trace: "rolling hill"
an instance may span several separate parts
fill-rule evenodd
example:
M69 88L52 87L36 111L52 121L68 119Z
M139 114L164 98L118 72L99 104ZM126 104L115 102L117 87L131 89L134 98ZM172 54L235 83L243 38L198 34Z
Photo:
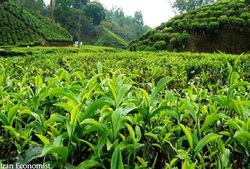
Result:
M21 10L21 7L18 6L11 1L4 2L0 2L0 46L13 45L21 46L34 45L68 45L72 44L72 36L64 29L60 25L56 24L52 25L48 19L44 17L38 17L33 15L25 10Z
M100 25L96 27L96 36L87 36L83 37L83 43L85 44L99 46L108 46L117 48L126 49L128 46L128 42L126 41L122 38L116 34L112 32L104 26L102 25Z
M210 52L213 52L219 50L228 53L238 53L249 52L250 46L250 40L249 36L250 31L249 27L250 25L250 5L242 1L223 1L204 6L183 14L178 15L170 20L153 29L149 30L138 39L131 42L128 48L133 51L140 50L158 50L181 51Z

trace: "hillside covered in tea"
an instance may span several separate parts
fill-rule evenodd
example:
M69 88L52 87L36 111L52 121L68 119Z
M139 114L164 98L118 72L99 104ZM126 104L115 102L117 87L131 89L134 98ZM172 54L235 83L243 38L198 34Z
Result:
M170 20L153 29L149 30L138 39L131 42L128 48L133 51L144 50L158 50L181 51L213 52L218 50L229 53L236 53L249 52L250 46L250 41L249 37L250 29L249 30L250 22L250 4L244 1L238 2L221 1L213 4L204 6L183 14L178 15Z
M63 28L57 24L53 24L47 19L43 17L38 17L31 14L31 13L10 1L0 2L0 46L11 45L25 46L28 45L65 45L72 44L73 39L71 35Z

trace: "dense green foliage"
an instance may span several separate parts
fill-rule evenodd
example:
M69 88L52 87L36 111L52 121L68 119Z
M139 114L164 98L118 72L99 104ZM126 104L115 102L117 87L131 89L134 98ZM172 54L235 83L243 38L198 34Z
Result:
M74 41L78 41L80 34L80 40L88 44L97 44L101 46L104 44L98 43L104 39L99 35L103 33L103 29L99 29L100 25L106 27L105 31L109 34L115 34L115 36L111 36L115 39L110 39L111 35L109 38L111 46L118 43L112 43L112 42L122 38L123 40L120 41L116 47L120 47L125 40L127 44L125 46L127 46L128 42L141 36L145 32L150 28L144 25L143 21L143 17L141 12L137 11L134 16L126 16L122 9L123 8L114 8L110 10L106 10L99 2L95 2L84 1L84 2L72 0L65 1L63 0L57 0L55 3L55 21L59 23L67 30L68 30L73 37ZM51 14L51 6L46 6L43 13L49 18Z
M100 25L100 24L105 18L105 10L101 3L97 2L93 1L95 2L88 3L85 8L85 13L87 17L91 17L92 19L93 25Z
M141 12L139 11L135 12L134 16L126 16L122 8L115 8L115 7L109 11L106 11L106 19L102 24L112 32L121 37L128 42L129 42L140 37L140 36L148 30L150 29L150 27L144 25L143 16Z
M249 91L250 59L249 55L236 55L188 53L148 52L130 52L124 51L118 52L111 48L86 48L80 49L72 48L37 48L13 49L27 53L27 57L5 57L0 59L0 163L39 163L50 164L51 168L76 167L80 169L85 168L109 168L114 169L121 168L187 168L191 169L198 168L250 168L249 154L250 134Z
M174 11L181 13L190 11L191 10L195 9L201 6L213 3L217 1L218 0L170 0L170 1L172 5L172 9L173 7Z
M4 3L2 7L0 7L0 22L1 26L0 33L0 45L35 45L42 44L42 42L47 43L55 42L72 43L72 37L68 32L58 25L54 25L52 28L48 19L42 18L43 17L38 18L33 15L25 10L21 11L20 7L16 6L13 2L9 1Z
M97 2L81 1L63 1L59 0L55 1L55 6L54 17L51 16L51 7L46 5L41 1L28 1L30 0L18 1L14 0L15 4L8 0L5 4L0 6L0 23L1 27L0 34L1 38L0 45L17 45L21 46L44 45L63 45L71 43L72 40L77 41L80 39L85 44L104 46L112 46L120 48L127 48L128 42L141 36L144 32L148 30L149 26L144 26L142 12L135 12L135 17L125 16L125 15L121 8L113 9L110 11L106 11L101 4ZM58 25L60 24L68 31L66 31ZM48 17L46 20L44 16Z
M143 35L137 40L133 41L130 45L130 50L134 50L143 49L140 47L145 46L155 47L153 45L159 41L165 41L167 45L165 50L190 51L212 52L219 50L226 52L233 53L237 53L248 52L250 47L250 42L248 36L249 33L250 17L249 5L247 3L240 1L224 2L223 1L209 5L198 8L189 12L178 15L167 22L162 24L154 29L150 30Z

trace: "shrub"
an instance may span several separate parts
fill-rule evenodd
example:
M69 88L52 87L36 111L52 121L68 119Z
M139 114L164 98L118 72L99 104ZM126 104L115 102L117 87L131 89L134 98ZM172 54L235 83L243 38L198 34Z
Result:
M167 46L167 43L164 41L163 40L155 42L156 43L152 46L157 50L165 50Z
M245 19L246 20L250 19L250 13L249 12L245 12L241 14L240 17L241 18Z
M220 23L216 22L213 21L208 24L208 29L214 31L218 29L219 28L219 24Z
M225 24L229 22L229 20L227 16L226 15L222 15L218 18L218 22L221 24Z
M144 51L144 49L148 46L146 45L140 45L136 47L136 50L139 51Z
M145 51L156 51L156 49L154 47L150 46L146 46L144 50Z
M149 35L149 39L153 41L165 40L165 41L169 40L169 33L164 33L158 32L154 34L150 36Z
M245 25L246 23L246 21L244 19L235 17L229 17L229 22L230 22L232 26L240 26L240 27Z
M174 47L178 47L182 46L184 48L187 43L188 43L189 35L187 32L181 32L183 33L178 33L173 36L170 41L170 42Z
M175 30L171 27L165 27L162 31L163 33L167 33L172 31Z

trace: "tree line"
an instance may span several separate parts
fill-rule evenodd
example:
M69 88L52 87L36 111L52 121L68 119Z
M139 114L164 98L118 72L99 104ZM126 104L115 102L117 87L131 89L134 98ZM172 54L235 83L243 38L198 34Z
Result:
M140 11L136 11L133 16L126 16L122 8L114 7L110 10L105 9L102 4L96 1L84 0L50 0L50 4L46 5L43 0L12 0L21 6L21 9L25 9L37 15L41 15L50 18L52 26L55 22L60 24L72 35L74 40L77 41L83 38L89 38L93 37L98 36L97 27L101 25L104 26L114 33L118 35L124 39L128 42L139 37L146 31L151 27L144 25L143 16Z

